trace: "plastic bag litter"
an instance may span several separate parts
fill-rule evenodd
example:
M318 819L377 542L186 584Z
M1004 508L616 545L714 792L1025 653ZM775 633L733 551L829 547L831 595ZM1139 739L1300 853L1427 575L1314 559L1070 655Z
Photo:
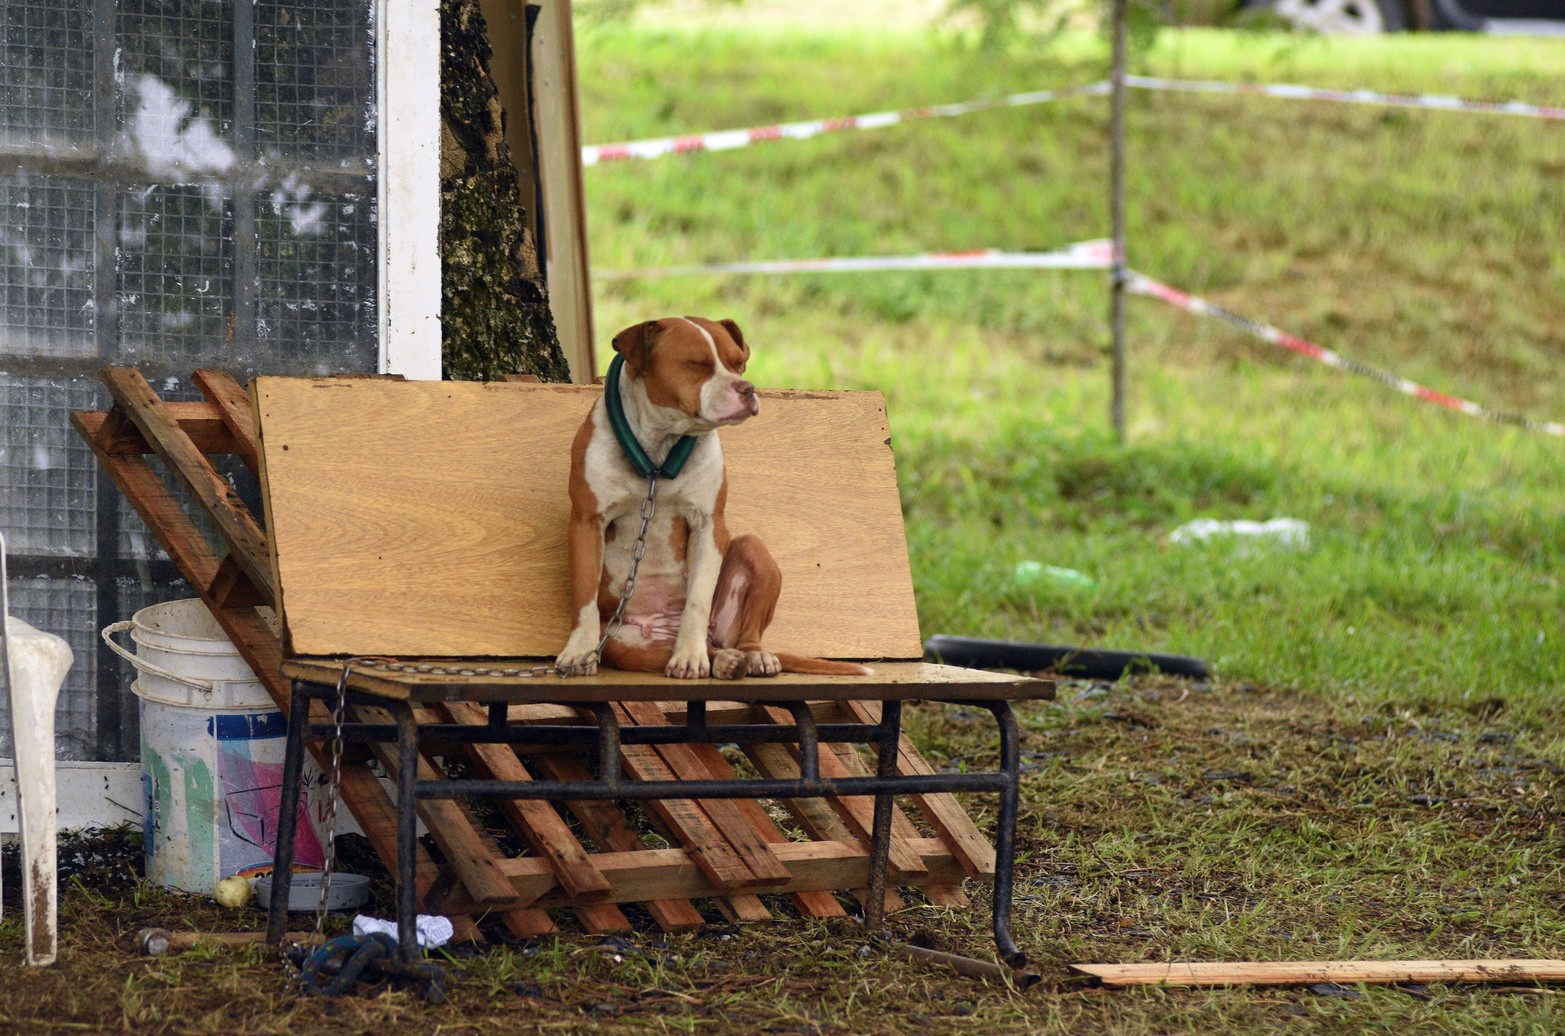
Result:
M1283 517L1263 522L1248 520L1220 520L1204 518L1190 521L1170 533L1168 542L1185 545L1201 544L1216 541L1229 541L1245 545L1274 545L1288 549L1303 550L1309 547L1310 528L1307 522L1299 519Z
M451 939L454 933L454 926L448 918L436 915L418 915L416 920L417 938L420 945L427 948L436 948L443 945ZM396 938L398 934L396 922L361 914L354 917L353 928L355 936L382 933Z

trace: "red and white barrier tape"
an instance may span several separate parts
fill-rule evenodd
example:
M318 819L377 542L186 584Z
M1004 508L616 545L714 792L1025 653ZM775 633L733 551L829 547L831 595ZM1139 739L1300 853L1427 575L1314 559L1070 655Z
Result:
M1500 102L1470 100L1450 96L1425 94L1415 95L1385 93L1367 90L1337 90L1285 84L1263 84L1182 80L1129 75L1125 81L1128 87L1161 91L1237 94L1439 110L1476 112L1558 120L1565 120L1565 107L1538 105L1516 101Z
M1080 242L1047 252L1016 252L993 249L929 253L906 256L745 261L687 265L627 271L596 271L593 277L605 280L622 280L706 274L796 274L801 273L974 268L1105 269L1112 265L1113 249L1110 239Z
M907 122L1045 103L1070 97L1108 94L1110 87L1108 80L1056 89L1018 93L999 98L756 127L588 146L582 149L583 166L703 151L729 150L775 140L799 140L851 130L882 128ZM1427 94L1411 95L1362 90L1339 90L1287 84L1264 84L1187 80L1130 75L1125 78L1127 87L1158 91L1237 94L1452 111L1464 111L1565 121L1565 107L1533 104L1518 101L1496 102Z
M1565 437L1565 423L1540 421L1532 418L1496 411L1482 405L1437 391L1337 353L1274 327L1245 318L1206 300L1180 291L1136 272L1127 271L1126 290L1155 298L1191 313L1214 317L1253 336L1328 366L1366 376L1407 395L1459 412L1556 436Z
M949 117L997 109L1034 105L1071 97L1106 93L1109 88L1105 81L1078 86L1013 94L1004 97L933 106L690 135L649 139L583 147L582 164L587 166L634 159L648 159L689 152L729 150L775 140L799 140L842 131L880 128L923 119Z

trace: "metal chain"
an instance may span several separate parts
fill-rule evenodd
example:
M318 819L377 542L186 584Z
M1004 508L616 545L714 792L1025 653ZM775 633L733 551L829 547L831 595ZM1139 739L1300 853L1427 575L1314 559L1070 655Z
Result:
M607 643L621 628L625 609L635 589L639 568L646 551L648 531L655 512L655 496L658 473L655 469L649 476L647 497L642 502L640 514L641 522L637 538L631 550L631 562L626 578L621 585L618 603L606 626L597 646L580 668L584 669L596 666L601 660L601 654ZM561 672L562 676L574 675L575 669L570 672Z
M333 735L330 743L328 759L328 790L323 820L326 830L326 844L313 933L317 940L322 936L332 878L336 862L337 815L340 793L341 765L344 747L344 731L346 708L347 680L357 658L345 661L337 686L332 712ZM278 876L273 875L273 895L278 894Z
M548 665L529 667L467 667L457 668L418 663L401 663L390 659L357 657L346 660L337 684L332 714L333 733L329 750L328 788L323 820L326 830L326 845L313 934L318 943L322 934L332 878L336 863L336 838L348 679L354 668L443 675L506 676L529 678L550 675L565 677L582 675L600 662L606 643L622 628L624 611L634 592L640 565L645 555L649 530L656 509L655 498L658 475L655 470L649 477L647 495L641 506L639 531L631 552L631 562L626 579L621 583L619 600L597 645L582 663L575 666ZM288 895L290 880L279 887L280 876L273 874L273 895Z

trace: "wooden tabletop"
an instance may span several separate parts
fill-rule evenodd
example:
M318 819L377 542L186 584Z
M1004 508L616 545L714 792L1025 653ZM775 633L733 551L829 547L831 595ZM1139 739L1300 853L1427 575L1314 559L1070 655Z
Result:
M994 700L1053 700L1056 691L1053 681L913 661L873 662L871 675L822 677L786 673L767 678L676 680L657 674L602 670L590 677L522 676L503 672L547 664L547 660L467 659L397 660L408 669L399 672L370 664L350 672L349 687L392 700L420 702L463 701L572 704L613 701L730 701L753 702L875 700L989 701ZM344 659L299 657L284 661L281 673L287 678L334 686L342 674Z

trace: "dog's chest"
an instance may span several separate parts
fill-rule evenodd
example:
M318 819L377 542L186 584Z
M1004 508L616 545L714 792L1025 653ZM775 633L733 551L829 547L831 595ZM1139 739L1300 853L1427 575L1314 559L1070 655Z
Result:
M720 494L723 472L722 452L714 437L700 442L678 478L659 480L652 505L647 505L647 484L622 460L612 436L596 436L587 453L586 476L605 518L604 582L615 589L626 579L641 534L644 510L650 511L638 574L637 600L643 600L643 594L683 598L688 555L693 548L692 537L711 536L711 520Z

